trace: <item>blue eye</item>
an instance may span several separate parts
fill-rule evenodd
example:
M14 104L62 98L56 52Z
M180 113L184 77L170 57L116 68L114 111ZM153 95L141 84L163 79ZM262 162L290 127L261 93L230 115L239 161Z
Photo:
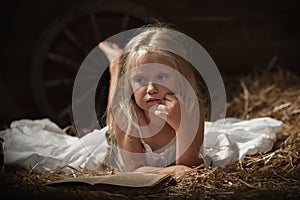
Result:
M164 73L162 73L158 75L157 78L159 80L164 80L168 78L169 77L168 74Z
M136 77L134 77L134 82L138 83L139 84L145 83L145 81L146 81L144 77L140 76Z

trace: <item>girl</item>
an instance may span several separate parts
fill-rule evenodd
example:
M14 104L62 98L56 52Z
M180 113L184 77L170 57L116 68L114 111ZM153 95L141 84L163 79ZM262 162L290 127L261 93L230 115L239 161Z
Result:
M111 147L105 164L127 171L147 171L151 170L162 171L186 170L203 163L200 154L200 150L203 142L204 132L204 115L203 106L200 100L201 95L195 70L191 64L181 57L176 54L160 48L166 46L178 49L185 49L184 45L173 32L166 28L153 26L145 28L127 44L123 52L116 45L105 42L100 43L99 47L104 51L111 62L110 69L111 79L110 92L107 109L107 124L109 124L108 137ZM174 167L163 168L170 165Z
M80 138L68 135L55 124L48 119L36 120L18 120L11 123L10 128L0 132L0 137L5 140L4 159L4 165L18 165L28 169L33 169L41 171L71 172L73 168L81 168L91 170L96 170L100 162L109 167L123 171L153 171L161 173L167 173L177 176L204 162L209 165L223 167L238 160L242 160L246 156L270 151L278 133L282 128L282 122L268 117L264 117L250 120L242 120L229 118L221 121L204 122L204 114L202 81L200 76L189 62L182 58L191 53L202 61L203 57L189 47L179 33L162 27L146 27L140 29L139 33L129 41L123 50L119 49L116 45L105 42L100 43L99 47L104 51L111 62L110 69L111 79L106 118L107 125L101 129L96 129ZM92 60L100 56L96 55ZM65 166L71 166L70 170ZM94 48L100 53L98 48Z

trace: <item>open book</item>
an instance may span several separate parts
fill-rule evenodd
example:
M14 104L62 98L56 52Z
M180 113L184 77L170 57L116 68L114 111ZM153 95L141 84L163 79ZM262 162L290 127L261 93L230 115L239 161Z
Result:
M138 189L139 191L143 190L144 191L156 191L164 188L175 183L174 179L171 175L165 174L150 173L136 172L121 172L111 175L107 175L84 177L68 178L61 180L50 182L45 185L52 186L87 186L93 188L97 190L108 190L112 189L115 193L116 190L126 190L130 189L133 190Z

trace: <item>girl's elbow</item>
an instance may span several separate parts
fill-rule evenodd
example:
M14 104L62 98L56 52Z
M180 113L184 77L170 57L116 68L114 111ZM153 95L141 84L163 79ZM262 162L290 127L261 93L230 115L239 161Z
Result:
M193 159L189 158L188 159L184 158L180 159L180 158L176 160L176 165L183 165L189 167L195 167L200 165L204 163L202 158L196 157L198 158L191 158Z

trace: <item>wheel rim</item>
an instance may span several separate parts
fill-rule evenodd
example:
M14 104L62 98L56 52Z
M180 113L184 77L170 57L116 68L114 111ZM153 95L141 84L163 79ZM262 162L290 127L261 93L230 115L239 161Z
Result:
M139 27L147 23L146 19L155 16L159 19L158 15L139 5L125 2L121 3L109 2L105 3L97 1L90 1L78 4L68 9L49 26L45 30L40 38L32 59L31 78L31 82L34 100L40 113L45 116L48 117L63 127L72 124L71 102L72 94L72 88L76 75L81 63L89 52L101 41L115 34L124 30ZM103 75L99 82L106 83L105 87L99 88L98 98L99 116L104 113L106 105L109 75L108 70Z

